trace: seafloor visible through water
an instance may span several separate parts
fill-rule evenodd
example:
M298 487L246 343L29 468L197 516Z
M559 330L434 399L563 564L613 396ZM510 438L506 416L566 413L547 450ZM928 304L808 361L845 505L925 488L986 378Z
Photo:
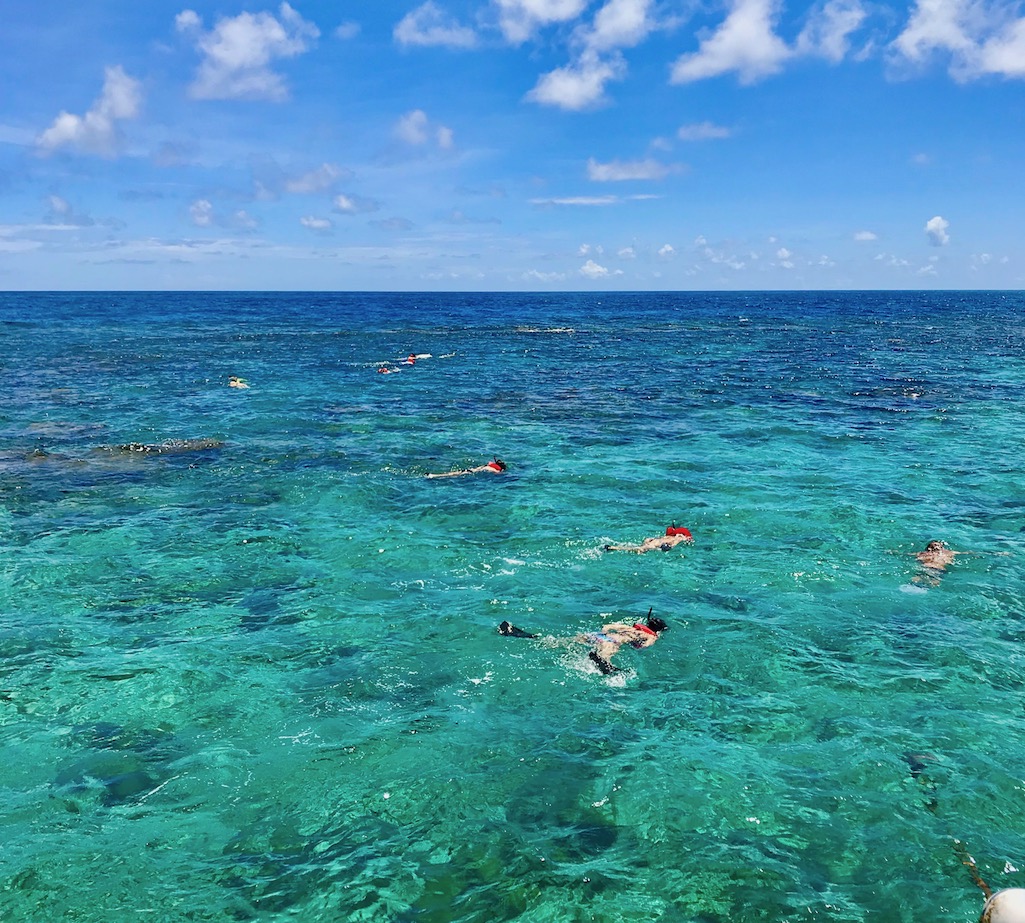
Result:
M5 921L340 921L449 923L975 921L983 903L954 842L961 841L993 888L1025 884L1025 611L1023 607L1025 296L1015 293L914 293L535 295L2 294L0 299L0 917ZM650 610L671 625L655 646L617 653L618 674L602 676L573 636ZM673 522L693 531L694 545L641 555L601 550L659 534ZM941 576L923 574L913 554L935 538L965 553ZM498 454L509 471L435 480L425 474L484 464ZM498 635L503 619L541 636L533 640Z

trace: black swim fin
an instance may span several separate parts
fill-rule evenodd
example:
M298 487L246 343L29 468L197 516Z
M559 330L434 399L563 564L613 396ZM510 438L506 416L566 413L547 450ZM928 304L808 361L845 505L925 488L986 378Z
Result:
M537 635L529 633L513 625L507 621L503 621L498 627L498 632L503 635L512 637L525 638L536 638Z
M608 675L619 671L619 668L615 667L606 659L600 656L597 652L592 650L588 656L596 665L602 674Z

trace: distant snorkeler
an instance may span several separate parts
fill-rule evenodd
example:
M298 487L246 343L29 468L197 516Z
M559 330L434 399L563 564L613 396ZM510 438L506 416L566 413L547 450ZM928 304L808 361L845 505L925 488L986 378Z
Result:
M229 376L228 381L228 386L237 389L248 389L250 386L246 380L238 376Z
M988 552L960 551L954 551L943 541L933 540L928 542L924 550L912 553L921 566L923 573L911 579L913 583L923 583L933 586L937 586L941 577L945 574L947 568L955 563L955 557L959 555L980 556ZM996 552L992 554L1007 556L1009 552Z
M645 539L640 545L614 545L608 544L604 546L604 551L626 551L640 554L655 550L666 552L681 543L693 543L693 537L689 529L685 527L678 527L674 524L667 528L664 535Z
M1025 888L1006 888L994 892L981 876L974 860L960 840L954 840L954 847L963 865L967 867L974 882L982 891L986 900L978 923L1025 923Z
M482 473L488 473L497 474L504 473L507 469L507 464L496 456L492 461L484 465L442 473L428 473L425 477L429 479L445 478Z
M601 631L580 634L573 637L571 641L587 644L592 648L588 656L602 674L608 675L620 670L611 664L611 659L624 644L639 650L654 644L668 627L665 621L653 615L650 608L644 623L638 622L631 624L616 622L603 625ZM523 638L536 638L537 636L513 625L507 621L503 621L498 627L498 632L504 636Z

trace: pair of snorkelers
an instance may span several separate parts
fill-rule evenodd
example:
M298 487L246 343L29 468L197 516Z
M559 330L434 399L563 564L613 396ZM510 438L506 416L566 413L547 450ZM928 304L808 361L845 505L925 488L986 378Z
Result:
M415 366L417 359L432 358L432 354L428 353L424 353L420 354L410 353L404 360L397 360L397 365L402 365ZM380 364L377 370L378 374L390 374L401 370L393 367L388 362Z
M632 624L621 622L606 623L599 631L576 635L570 640L589 645L591 649L588 656L602 674L607 675L617 672L619 668L612 665L611 659L625 644L637 650L652 646L669 627L661 618L652 616L652 608L643 623L639 621ZM521 629L504 620L498 627L499 634L511 637L534 638L538 636Z

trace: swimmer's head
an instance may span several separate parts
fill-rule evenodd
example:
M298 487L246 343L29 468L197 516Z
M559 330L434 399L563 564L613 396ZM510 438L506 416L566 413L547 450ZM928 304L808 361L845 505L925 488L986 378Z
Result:
M689 529L685 527L677 527L674 522L671 526L666 528L665 534L667 537L672 536L683 536L688 541L692 541L693 537Z
M929 542L926 546L926 551L938 551L943 550L947 547L945 542L941 541L934 540Z
M986 901L979 923L1025 923L1025 889L1019 888L1008 888L996 892Z
M667 623L659 617L653 617L649 615L646 620L647 626L649 629L657 633L661 632L668 629Z
M488 466L498 471L503 471L507 470L507 466L505 462L500 459L495 457L492 462L488 462Z

